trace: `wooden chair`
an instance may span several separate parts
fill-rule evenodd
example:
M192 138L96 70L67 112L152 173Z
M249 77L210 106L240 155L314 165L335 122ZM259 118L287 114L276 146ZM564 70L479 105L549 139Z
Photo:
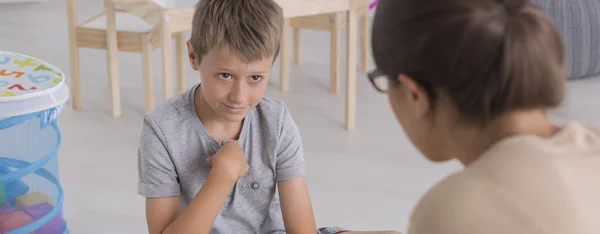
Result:
M294 54L293 60L295 65L299 65L301 60L300 43L301 29L307 29L329 31L330 35L330 92L336 94L339 92L339 71L340 67L339 50L340 30L347 26L347 12L332 13L292 18L290 21L291 26L294 30L293 46ZM360 46L361 50L360 57L360 72L368 72L369 38L368 22L369 8L369 0L362 0L357 15L360 21Z
M133 14L148 24L154 26L159 37L158 38L162 52L163 62L162 66L163 70L164 99L170 99L174 94L173 79L172 42L175 37L177 62L178 66L176 70L178 78L177 83L177 92L182 92L186 89L185 76L184 78L185 68L183 65L187 60L187 54L186 39L183 34L191 30L193 14L195 9L194 5L199 0L103 0L109 2L115 5L117 9Z
M149 24L129 13L116 8L112 2L105 0L103 10L97 14L79 23L77 19L77 0L68 0L67 5L71 70L71 86L73 99L72 101L73 109L77 110L82 108L82 93L80 71L80 61L79 48L89 48L106 50L112 111L114 117L121 116L120 86L118 70L118 52L133 52L142 54L144 94L145 98L145 110L148 111L154 108L154 91L152 65L152 52L156 49L161 47L160 41L161 35L159 28ZM183 67L186 55L184 51L185 43L183 33L176 33L178 66ZM184 72L178 72L179 80L185 80Z
M348 41L346 50L348 59L346 66L347 75L346 80L345 129L350 130L355 128L356 113L355 109L356 103L356 45L358 13L369 10L368 0L275 0L283 9L286 22L283 32L280 54L281 62L280 90L284 91L289 90L289 74L288 57L289 53L287 40L290 34L289 30L290 26L289 20L293 18L337 12L346 12L346 21L348 25L347 35ZM172 93L172 74L173 66L170 59L171 53L171 40L174 33L191 30L191 26L194 9L194 4L198 0L104 0L116 4L117 8L133 14L147 23L160 28L160 40L162 44L163 57L163 72L165 97L170 97ZM178 90L183 86L183 78L178 81ZM179 46L178 51L183 50L184 46ZM177 42L176 44L182 45L183 43ZM115 32L111 36L116 37ZM181 66L178 73L182 71Z

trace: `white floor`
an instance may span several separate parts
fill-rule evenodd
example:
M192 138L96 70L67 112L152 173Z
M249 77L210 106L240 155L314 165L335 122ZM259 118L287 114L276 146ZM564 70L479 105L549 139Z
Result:
M390 112L385 96L375 92L363 74L358 74L357 130L348 132L343 129L344 94L334 95L328 92L329 58L329 36L326 32L304 31L302 38L303 64L292 68L291 91L283 93L277 90L278 79L274 79L267 95L286 100L303 135L309 174L307 178L311 192L318 224L342 226L353 229L392 229L404 231L412 208L423 193L439 179L461 168L457 163L432 164L424 160L409 143ZM140 126L143 113L143 100L141 70L141 58L138 54L120 53L119 60L122 87L123 117L111 118L106 73L106 59L104 51L81 49L81 63L84 91L84 110L75 112L68 108L61 114L60 121L64 142L60 156L60 177L66 193L65 214L71 234L147 233L144 215L144 199L137 195L137 149ZM65 0L52 0L47 3L15 4L0 5L0 49L18 52L38 57L54 64L69 74L69 57L67 37ZM590 124L600 125L600 79L589 79L569 83L569 101L555 118L560 121L570 118ZM91 15L102 7L100 1L79 1L80 20ZM158 102L161 103L160 51L156 51L154 59ZM198 81L198 75L188 68L188 82L190 86ZM279 63L275 63L274 73L278 74Z

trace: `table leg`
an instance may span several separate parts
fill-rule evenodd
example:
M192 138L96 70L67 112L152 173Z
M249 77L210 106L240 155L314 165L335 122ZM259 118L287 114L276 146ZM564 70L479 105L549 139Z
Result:
M176 46L177 80L177 92L180 93L186 91L186 81L185 74L188 55L187 51L185 33L183 32L177 32L176 35Z
M163 14L161 21L161 38L162 46L163 64L163 68L164 96L166 100L172 97L174 92L173 85L173 72L172 49L172 34L170 30L169 23L169 17Z
M82 108L82 97L80 69L80 54L78 45L77 34L77 24L78 20L77 13L77 5L75 0L69 0L67 3L68 11L67 9L68 17L68 26L70 61L71 80L72 98L72 107L74 110L78 110Z
M289 75L290 77L289 66L289 46L290 22L289 18L284 20L283 33L281 40L280 57L281 64L280 67L280 87L281 91L285 91L289 90L290 86Z
M364 73L368 71L369 46L369 20L368 22L369 13L368 8L361 17L360 21L361 33L361 44L360 46L361 50L360 67L360 71Z
M333 17L333 23L330 24L330 85L330 92L334 94L338 94L340 85L339 74L340 65L339 52L339 46L340 34L342 18L343 14L339 13L335 13Z
M300 46L301 40L301 28L297 27L295 28L294 29L294 37L293 42L294 52L293 50L294 56L294 65L296 65L296 66L300 64L301 56Z
M154 107L154 83L152 67L152 43L150 34L144 34L142 37L142 56L143 78L145 102L145 108L146 112L151 111Z
M120 89L118 69L118 46L117 42L116 21L116 10L113 2L105 1L106 16L107 24L107 34L106 32L107 40L107 57L109 81L110 90L111 96L112 110L112 114L115 118L121 116Z
M357 68L356 64L357 50L357 10L355 6L357 4L351 0L350 3L350 9L347 15L347 71L346 94L345 126L345 130L354 130L356 123L356 78Z

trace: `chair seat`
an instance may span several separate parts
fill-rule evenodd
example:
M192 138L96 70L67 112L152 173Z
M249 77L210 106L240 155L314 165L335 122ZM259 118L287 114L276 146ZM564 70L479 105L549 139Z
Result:
M129 13L123 12L116 12L116 27L117 31L124 31L142 33L149 32L153 30L153 26L140 19L134 15ZM106 14L102 14L102 15L82 24L83 27L97 29L106 29L106 22L107 24Z
M152 0L154 3L165 8L170 9L185 8L190 7L194 7L198 0Z
M132 14L118 11L116 14L117 45L118 51L141 53L143 52L143 44L146 43L143 38L144 34L148 36L152 44L151 49L155 49L159 47L160 33L159 28L154 27ZM105 12L83 21L79 27L78 25L77 36L78 40L77 45L83 48L107 49L107 37L106 33L107 25Z

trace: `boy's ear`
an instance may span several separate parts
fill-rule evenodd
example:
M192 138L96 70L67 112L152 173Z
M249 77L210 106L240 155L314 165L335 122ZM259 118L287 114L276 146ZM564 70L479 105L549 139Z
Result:
M190 63L191 66L193 70L198 71L199 69L199 64L197 63L198 59L198 57L196 53L190 40L188 40L186 44L187 44L188 52L188 56Z

